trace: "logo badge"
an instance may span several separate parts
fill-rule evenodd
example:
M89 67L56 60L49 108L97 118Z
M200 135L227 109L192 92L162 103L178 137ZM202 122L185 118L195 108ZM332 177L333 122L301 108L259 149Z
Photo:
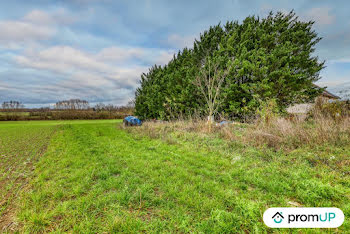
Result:
M344 214L340 209L332 207L314 208L293 208L281 207L279 208L270 208L265 211L263 217L264 222L268 227L275 228L336 228L342 225L344 221Z
M284 218L281 212L276 212L274 216L271 218L273 219L275 223L281 223L282 222Z

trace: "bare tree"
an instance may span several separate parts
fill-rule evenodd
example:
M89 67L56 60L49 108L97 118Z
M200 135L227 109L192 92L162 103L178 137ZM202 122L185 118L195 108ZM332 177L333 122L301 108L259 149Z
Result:
M228 70L220 69L220 65L219 61L214 61L210 57L206 57L204 62L199 72L194 81L194 84L197 86L205 100L208 107L207 114L208 112L208 122L210 126L213 121L214 117L220 106L222 101L220 98L220 94L223 88L224 82L228 74Z
M135 106L135 100L131 100L127 102L126 107L129 108L134 108Z
M112 104L108 104L106 105L102 103L99 103L95 105L94 108L95 110L99 112L102 111L108 111L111 115L111 113L119 110L120 108L116 106L115 106Z
M109 112L110 114L117 109L116 107L111 104L109 104L105 106L105 110Z
M78 99L72 99L68 100L60 101L55 104L55 108L57 109L66 110L85 110L89 108L89 104L87 101Z
M24 107L24 106L21 102L17 101L11 101L13 100L7 102L3 102L2 105L2 109L12 109L10 110L23 109Z
M94 108L97 112L100 112L104 110L105 108L105 104L101 103L99 103L95 105Z

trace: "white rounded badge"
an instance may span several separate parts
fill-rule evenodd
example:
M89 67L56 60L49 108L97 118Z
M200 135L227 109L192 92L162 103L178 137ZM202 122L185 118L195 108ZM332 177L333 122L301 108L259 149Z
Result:
M296 208L280 207L278 208L270 208L265 211L263 217L264 222L268 227L275 228L336 228L341 226L344 221L344 214L340 209L332 207L312 208Z

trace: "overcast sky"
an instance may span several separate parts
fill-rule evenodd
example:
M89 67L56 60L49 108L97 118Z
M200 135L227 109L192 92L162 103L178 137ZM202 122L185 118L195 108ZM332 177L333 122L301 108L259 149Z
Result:
M215 0L210 1L178 0L167 1L163 0L60 0L55 1L39 0L13 0L0 2L0 102L11 100L18 100L30 107L48 105L64 99L78 98L87 100L91 103L102 102L120 105L126 103L133 98L135 90L139 83L140 74L154 64L166 64L172 57L174 52L186 46L191 47L194 39L204 30L212 25L229 20L241 20L250 15L266 16L270 10L287 12L293 9L304 20L316 20L315 29L323 39L317 47L317 55L326 62L327 67L322 73L322 78L319 83L331 87L350 81L350 20L349 15L350 1L302 0L287 1L283 0L262 1L248 0Z

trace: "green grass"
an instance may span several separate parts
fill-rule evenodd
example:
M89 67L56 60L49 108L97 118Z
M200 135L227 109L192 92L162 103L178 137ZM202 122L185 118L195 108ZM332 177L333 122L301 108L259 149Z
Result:
M44 125L41 126L37 125L23 126L25 125L12 125L8 123L1 123L0 126L0 217L6 212L8 207L12 200L25 185L28 177L32 175L33 164L44 151L49 142L51 136L54 132L56 128L54 126Z
M16 122L0 124L0 131L7 132L3 129L22 129L13 139L17 138L27 128L24 132L36 131L33 129L56 129L45 154L35 164L34 174L31 178L27 189L16 202L18 206L16 213L18 230L26 232L79 232L83 233L120 232L194 232L219 233L290 231L267 228L262 221L262 214L268 207L285 206L298 203L303 206L334 206L343 210L346 220L339 230L345 232L350 231L350 224L348 218L350 214L350 181L348 171L344 171L344 167L337 167L339 162L349 163L350 147L323 149L316 151L301 149L286 153L248 147L236 142L228 142L217 138L201 137L195 134L179 135L172 136L173 140L164 141L134 135L123 130L113 121L39 121L37 122Z
M15 115L24 116L28 116L31 114L28 112L4 112L0 111L0 116L3 115Z

